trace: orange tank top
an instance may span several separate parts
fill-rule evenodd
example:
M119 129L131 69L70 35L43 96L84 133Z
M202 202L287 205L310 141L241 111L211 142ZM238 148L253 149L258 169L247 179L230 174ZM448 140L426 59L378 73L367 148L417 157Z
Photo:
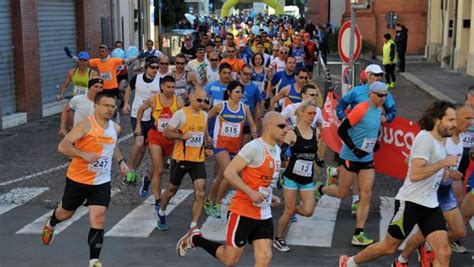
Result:
M176 140L172 159L180 161L204 162L205 158L204 144L207 125L206 117L204 111L201 111L197 114L193 113L190 107L186 107L182 109L185 115L186 120L184 125L177 129L182 133L191 133L192 137L187 140Z
M155 128L158 132L162 134L167 126L172 117L172 116L178 109L177 100L177 96L173 94L173 98L172 103L170 106L164 107L161 102L159 94L155 94L155 106L153 111L152 114L155 124Z

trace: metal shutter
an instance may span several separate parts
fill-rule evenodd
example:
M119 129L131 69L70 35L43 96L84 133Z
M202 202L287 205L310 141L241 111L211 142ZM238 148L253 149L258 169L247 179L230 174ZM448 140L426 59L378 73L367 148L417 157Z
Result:
M41 80L42 100L43 104L54 102L60 87L67 75L67 71L76 64L65 55L63 48L66 46L70 48L73 53L77 52L76 15L74 0L38 0L38 6L40 53Z
M11 17L10 6L10 0L0 0L0 82L0 93L3 111L3 115L7 115L16 112L16 92L15 85L14 62L13 50Z

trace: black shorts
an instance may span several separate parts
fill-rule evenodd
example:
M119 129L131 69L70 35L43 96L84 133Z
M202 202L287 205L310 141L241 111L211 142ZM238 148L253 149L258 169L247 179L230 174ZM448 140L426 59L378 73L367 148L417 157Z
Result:
M347 160L345 160L341 158L339 158L339 164L343 166L346 170L350 172L357 173L357 175L360 171L361 170L374 169L375 167L373 161L363 162L359 162Z
M177 161L172 159L170 165L170 182L175 186L180 186L182 180L188 172L193 182L199 179L206 179L206 175L205 162Z
M128 81L128 74L124 74L122 75L117 75L117 81L119 85L121 81L124 80Z
M243 134L250 134L251 132L250 125L244 125L243 130Z
M226 244L231 247L243 247L247 243L252 244L253 240L264 239L273 239L274 231L272 218L267 219L263 220L258 220L246 217L230 212L228 212L227 226L226 239Z
M440 230L446 231L446 222L443 213L439 207L433 208L429 208L412 202L406 201L395 200L395 213L388 228L388 233L393 237L400 240L405 239L410 233L416 224L425 238L432 232Z
M91 185L79 183L67 178L61 206L66 210L70 211L74 211L83 204L86 199L87 201L87 205L93 205L104 206L108 208L110 202L111 196L111 187L110 182L98 185Z
M147 140L149 130L155 128L154 123L152 119L148 121L141 121L141 133L143 137L144 135L144 140ZM130 117L132 130L132 131L135 137L136 136L134 132L136 125L137 119L133 117Z

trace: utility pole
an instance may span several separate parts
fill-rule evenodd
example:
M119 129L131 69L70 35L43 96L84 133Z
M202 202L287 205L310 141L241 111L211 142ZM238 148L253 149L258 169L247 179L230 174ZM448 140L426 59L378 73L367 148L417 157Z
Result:
M349 57L349 69L348 73L350 81L351 86L354 87L354 82L355 84L354 77L354 56L355 36L356 14L357 9L358 10L366 10L370 8L372 1L373 0L367 0L363 3L359 4L357 0L351 0L351 16L350 21L351 25L350 30L350 36Z

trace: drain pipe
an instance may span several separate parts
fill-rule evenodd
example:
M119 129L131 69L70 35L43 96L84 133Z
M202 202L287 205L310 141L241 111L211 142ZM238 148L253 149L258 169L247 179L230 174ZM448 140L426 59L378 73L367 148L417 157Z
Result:
M453 26L452 45L451 50L450 65L450 69L454 69L454 61L456 44L457 30L457 25L458 7L458 0L454 0L454 7Z

